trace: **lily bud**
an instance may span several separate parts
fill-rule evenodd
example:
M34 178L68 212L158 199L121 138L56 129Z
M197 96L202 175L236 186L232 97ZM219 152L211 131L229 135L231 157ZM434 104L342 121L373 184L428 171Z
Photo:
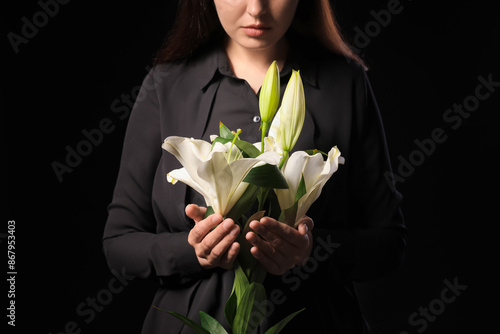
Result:
M268 123L272 120L277 109L279 103L280 93L280 83L279 70L276 61L273 61L269 68L267 72L262 86L260 91L259 100L259 107L261 119L262 124Z
M305 117L305 99L302 81L299 72L294 70L286 88L280 110L280 117L279 134L282 147L284 152L290 152L295 145L302 129Z

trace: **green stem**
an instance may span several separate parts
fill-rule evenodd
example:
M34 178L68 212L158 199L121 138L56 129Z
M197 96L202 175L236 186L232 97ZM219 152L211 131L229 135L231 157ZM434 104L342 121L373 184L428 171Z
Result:
M231 143L230 149L227 158L228 164L230 161L231 155L234 144L239 135L242 131L241 129L237 129L237 131L234 135L234 137Z
M284 151L283 157L280 163L279 168L279 169L283 169L282 168L287 160L288 160L289 155L289 151Z
M270 126L269 122L262 122L261 125L262 132L261 139L261 154L264 153L265 145L265 137Z

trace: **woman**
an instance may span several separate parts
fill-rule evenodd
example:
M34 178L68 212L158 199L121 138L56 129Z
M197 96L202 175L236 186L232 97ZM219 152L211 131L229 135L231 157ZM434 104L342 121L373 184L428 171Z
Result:
M232 220L213 215L204 219L203 198L182 184L167 184L166 173L180 166L173 156L161 149L162 140L173 135L206 139L218 132L219 120L232 129L242 128L242 138L251 142L259 141L258 92L268 67L276 59L279 66L283 92L292 69L300 70L304 84L307 112L303 130L295 148L301 150L315 148L326 152L336 144L347 161L326 185L320 196L296 230L267 217L251 223L252 231L245 236L253 246L251 252L269 272L265 284L269 299L266 304L267 317L259 329L260 334L288 314L306 307L284 330L293 333L368 333L368 328L362 317L352 282L367 280L385 273L401 264L405 242L405 228L399 208L401 197L384 177L390 170L382 123L361 60L352 53L339 34L328 0L181 0L174 28L156 58L156 66L146 78L129 121L119 174L104 235L104 251L110 267L138 277L157 276L161 283L152 305L198 320L200 309L224 323L224 306L232 288L234 273L231 269L241 246L235 241L240 229ZM152 308L144 323L143 333L190 333L188 329L172 316Z

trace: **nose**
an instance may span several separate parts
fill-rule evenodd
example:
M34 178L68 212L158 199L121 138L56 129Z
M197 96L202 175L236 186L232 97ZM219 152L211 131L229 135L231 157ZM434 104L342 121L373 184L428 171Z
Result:
M268 0L248 0L247 7L247 13L252 17L257 18L261 16L266 12L267 4Z

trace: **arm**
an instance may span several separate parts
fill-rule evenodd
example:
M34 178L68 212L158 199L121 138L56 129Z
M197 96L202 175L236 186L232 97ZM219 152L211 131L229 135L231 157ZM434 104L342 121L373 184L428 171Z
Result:
M155 67L145 79L131 114L125 137L119 173L112 201L108 208L109 214L104 232L103 243L104 252L109 266L117 270L125 269L127 274L142 277L147 277L155 275L174 280L183 280L200 274L203 270L198 261L192 246L188 242L188 231L157 233L157 225L152 200L152 192L155 175L162 153L161 145L163 140L160 129L160 113L156 87L160 84L159 80L167 80L152 72L162 70Z
M323 226L312 232L318 238L340 244L333 254L329 269L341 278L359 281L368 280L386 273L396 268L402 263L406 241L406 229L400 207L402 198L395 188L384 176L391 169L382 120L366 73L362 71L355 82L355 100L349 156L346 157L345 172L349 181L346 191L348 210L347 221L331 231ZM335 207L335 203L330 203L329 207Z

